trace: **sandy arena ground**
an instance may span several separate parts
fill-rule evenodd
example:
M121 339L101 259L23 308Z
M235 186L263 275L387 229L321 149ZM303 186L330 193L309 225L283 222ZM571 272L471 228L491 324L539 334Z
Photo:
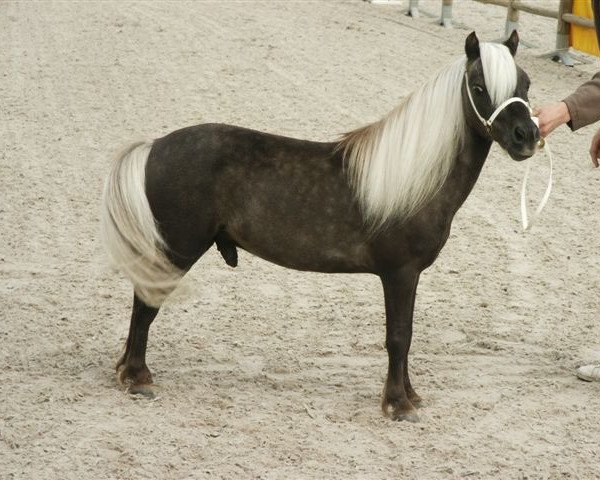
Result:
M600 478L600 385L577 381L573 370L581 363L600 360L600 257L598 253L600 170L593 170L587 153L593 126L573 134L564 126L549 139L556 160L554 191L539 223L527 235L520 231L519 193L525 165L512 162L495 146L473 192L455 220L451 237L437 262L421 276L411 357L412 382L426 401L418 423L394 423L381 416L380 397L387 366L382 293L378 278L366 275L325 275L285 270L242 252L238 269L228 268L215 250L206 255L189 275L193 294L167 304L151 328L147 361L159 386L156 400L131 397L117 387L113 366L127 334L131 297L130 283L108 268L98 237L100 192L113 155L127 142L142 137L155 138L181 127L203 122L226 122L292 136L324 140L382 116L411 90L462 53L465 36L474 29L484 41L498 38L504 29L505 9L462 0L454 2L455 30L445 30L426 14L416 21L403 15L401 6L374 6L361 1L270 1L150 2L0 2L0 479L165 479L210 478L317 479ZM570 69L538 57L554 45L555 21L522 14L522 39L533 45L519 50L518 61L531 74L533 105L563 98L598 69L598 60ZM540 155L534 161L531 196L540 199L547 177L546 160ZM421 0L423 11L439 14L440 0Z

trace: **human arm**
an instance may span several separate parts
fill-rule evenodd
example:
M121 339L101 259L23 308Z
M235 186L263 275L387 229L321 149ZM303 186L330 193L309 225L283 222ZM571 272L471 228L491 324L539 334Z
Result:
M594 136L592 140L591 146L589 152L593 163L595 167L599 167L600 149L600 130L598 130Z
M597 72L590 81L584 83L572 94L565 98L563 101L567 107L570 115L569 126L573 131L596 122L600 119L600 72Z
M560 102L551 103L535 109L534 108L533 115L538 117L541 138L547 137L551 132L562 124L566 124L574 131L580 128L600 120L600 71L589 81L584 83L573 93Z

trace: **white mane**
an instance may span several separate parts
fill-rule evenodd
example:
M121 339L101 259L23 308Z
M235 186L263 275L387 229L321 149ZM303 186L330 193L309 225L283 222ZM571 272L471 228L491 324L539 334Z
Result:
M361 206L367 223L374 229L380 227L392 218L403 220L413 215L436 194L445 181L462 146L466 132L462 104L461 91L467 56L463 56L403 100L401 104L379 121L344 135L341 145L344 149L344 155L350 180ZM516 65L507 47L498 44L480 43L480 50L482 63L487 89L493 102L497 105L513 95L516 85Z

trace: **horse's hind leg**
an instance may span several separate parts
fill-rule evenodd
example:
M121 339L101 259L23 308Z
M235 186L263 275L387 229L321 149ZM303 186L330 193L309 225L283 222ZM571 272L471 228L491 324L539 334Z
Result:
M144 302L138 295L134 293L133 304L129 332L125 347L125 351L116 365L118 382L127 387L128 392L134 394L141 394L148 397L153 397L154 393L152 389L153 378L145 360L149 329L159 310L160 306L153 307ZM168 259L178 268L182 275L190 269L194 264L213 244L213 239L207 236L207 240L201 241L197 238L187 238L181 235L176 239L171 239L170 244L174 246L168 253ZM186 254L178 254L174 252L186 252ZM199 249L197 245L202 245Z
M129 392L135 394L142 394L146 396L153 397L154 395L151 388L152 380L152 375L145 362L145 358L149 327L158 313L159 309L146 305L138 296L134 294L134 298L129 332L124 353L118 362L116 367L119 382L127 387Z

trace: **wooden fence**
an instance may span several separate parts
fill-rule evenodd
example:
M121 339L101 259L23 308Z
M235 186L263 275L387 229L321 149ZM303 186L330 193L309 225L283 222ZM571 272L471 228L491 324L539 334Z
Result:
M480 3L500 6L507 9L507 14L504 33L507 38L513 30L519 31L519 18L520 12L556 19L557 21L555 50L545 55L568 66L572 66L575 62L575 56L568 50L571 46L570 31L571 25L594 29L594 22L590 19L573 13L573 0L560 0L558 10L554 10L542 5L538 2L522 0L472 0ZM452 28L452 8L453 0L442 0L442 8L440 24L448 28ZM419 0L409 0L408 15L417 18L419 14Z

